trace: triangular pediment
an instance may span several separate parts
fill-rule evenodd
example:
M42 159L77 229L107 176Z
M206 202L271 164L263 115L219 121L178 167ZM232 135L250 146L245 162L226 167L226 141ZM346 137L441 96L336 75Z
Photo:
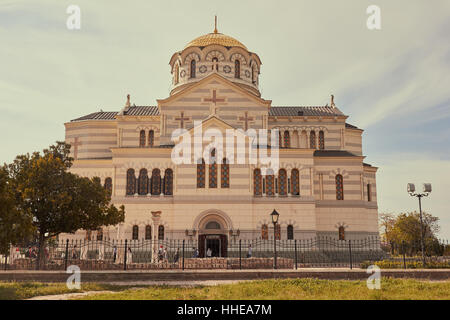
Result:
M180 106L180 105L193 106L199 105L199 106L215 104L217 106L224 106L228 105L233 106L245 105L256 106L260 106L263 108L268 109L271 104L271 100L266 100L256 96L243 88L218 74L214 73L201 80L188 86L182 90L165 99L157 100L158 106L161 111L161 107Z

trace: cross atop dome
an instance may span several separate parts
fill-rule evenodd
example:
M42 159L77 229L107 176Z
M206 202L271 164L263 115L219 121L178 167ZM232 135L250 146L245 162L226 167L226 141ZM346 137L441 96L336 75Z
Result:
M217 15L215 15L215 26L214 33L217 34L218 33L217 24Z

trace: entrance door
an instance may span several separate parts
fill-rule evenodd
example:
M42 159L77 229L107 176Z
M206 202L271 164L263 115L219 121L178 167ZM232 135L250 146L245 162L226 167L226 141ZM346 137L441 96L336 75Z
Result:
M220 239L217 237L211 238L213 237L207 237L206 240L206 250L207 254L209 249L211 252L211 257L219 257L221 256L221 252Z

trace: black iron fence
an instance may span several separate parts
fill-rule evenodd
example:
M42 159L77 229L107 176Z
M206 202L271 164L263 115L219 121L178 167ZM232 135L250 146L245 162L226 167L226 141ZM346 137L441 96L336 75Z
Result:
M195 240L142 240L54 241L49 242L41 252L38 246L33 244L19 247L12 247L9 255L0 257L0 269L43 270L66 270L69 265L76 265L82 270L120 270L153 269L266 269L274 268L291 269L314 267L334 267L353 268L386 261L391 261L405 267L413 262L417 263L421 261L420 243L382 243L379 238L373 237L361 240L340 240L318 237L319 238L296 240L232 240L214 247L209 248ZM425 247L425 255L429 263L450 263L450 248L447 243L439 241Z

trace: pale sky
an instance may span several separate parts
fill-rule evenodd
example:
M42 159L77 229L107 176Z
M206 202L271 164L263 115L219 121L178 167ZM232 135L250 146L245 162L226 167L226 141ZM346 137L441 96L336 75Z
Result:
M363 148L366 162L378 167L377 184L379 212L397 212L418 210L418 202L406 193L406 184L413 181L420 189L422 182L433 183L433 193L423 201L423 208L441 219L441 236L450 239L450 185L450 0L421 1L387 0L256 1L178 0L153 1L145 0L114 1L100 0L0 0L0 163L12 161L16 155L41 149L64 138L64 122L95 111L118 111L124 105L128 92L136 105L156 105L155 99L168 97L170 85L169 59L173 53L180 50L192 39L213 31L214 14L218 14L219 32L235 37L260 56L263 63L260 75L262 98L273 100L273 105L325 105L333 93L338 107L349 116L348 122L364 129ZM81 7L81 30L68 30L66 26L67 8L71 3ZM368 31L366 8L373 4L381 8L381 30Z

